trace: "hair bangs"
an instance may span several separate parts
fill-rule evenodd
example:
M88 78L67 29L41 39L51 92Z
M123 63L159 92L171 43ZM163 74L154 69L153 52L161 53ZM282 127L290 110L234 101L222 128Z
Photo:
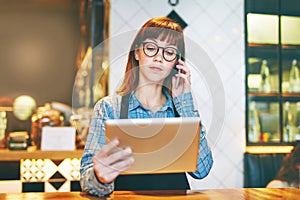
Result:
M183 38L181 33L177 31L166 28L154 27L148 27L144 29L144 34L141 35L141 42L149 38L153 38L158 39L162 41L164 41L172 45L174 45L178 46L178 40L179 42Z

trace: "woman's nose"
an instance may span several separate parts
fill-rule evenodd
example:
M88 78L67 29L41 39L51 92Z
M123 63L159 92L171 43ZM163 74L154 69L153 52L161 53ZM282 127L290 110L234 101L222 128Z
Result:
M161 61L163 61L163 49L159 49L159 50L155 56L154 55L154 60Z

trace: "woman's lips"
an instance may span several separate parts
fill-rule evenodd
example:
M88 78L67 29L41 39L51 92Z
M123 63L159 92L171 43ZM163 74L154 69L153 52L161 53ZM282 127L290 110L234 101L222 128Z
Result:
M153 66L151 67L150 68L150 69L157 72L161 72L162 70L162 68L161 67L157 67Z

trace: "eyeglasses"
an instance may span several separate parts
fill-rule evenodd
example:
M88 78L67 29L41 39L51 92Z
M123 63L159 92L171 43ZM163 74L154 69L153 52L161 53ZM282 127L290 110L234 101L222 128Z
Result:
M179 53L177 49L172 47L159 47L156 43L150 42L144 42L142 43L143 47L143 51L147 56L152 57L158 54L160 48L163 49L163 57L166 61L170 62L174 60L178 57Z

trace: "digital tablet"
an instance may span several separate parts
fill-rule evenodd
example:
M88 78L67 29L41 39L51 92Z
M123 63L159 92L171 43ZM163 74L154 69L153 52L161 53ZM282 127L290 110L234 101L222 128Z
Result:
M132 119L119 119L107 120L105 123L107 142L117 137L120 142L120 148L131 147L133 151L133 155L135 160L134 164L126 171L122 173L125 174L163 173L191 172L196 171L197 167L198 153L200 141L200 118L196 117L192 117L188 118L154 118Z

